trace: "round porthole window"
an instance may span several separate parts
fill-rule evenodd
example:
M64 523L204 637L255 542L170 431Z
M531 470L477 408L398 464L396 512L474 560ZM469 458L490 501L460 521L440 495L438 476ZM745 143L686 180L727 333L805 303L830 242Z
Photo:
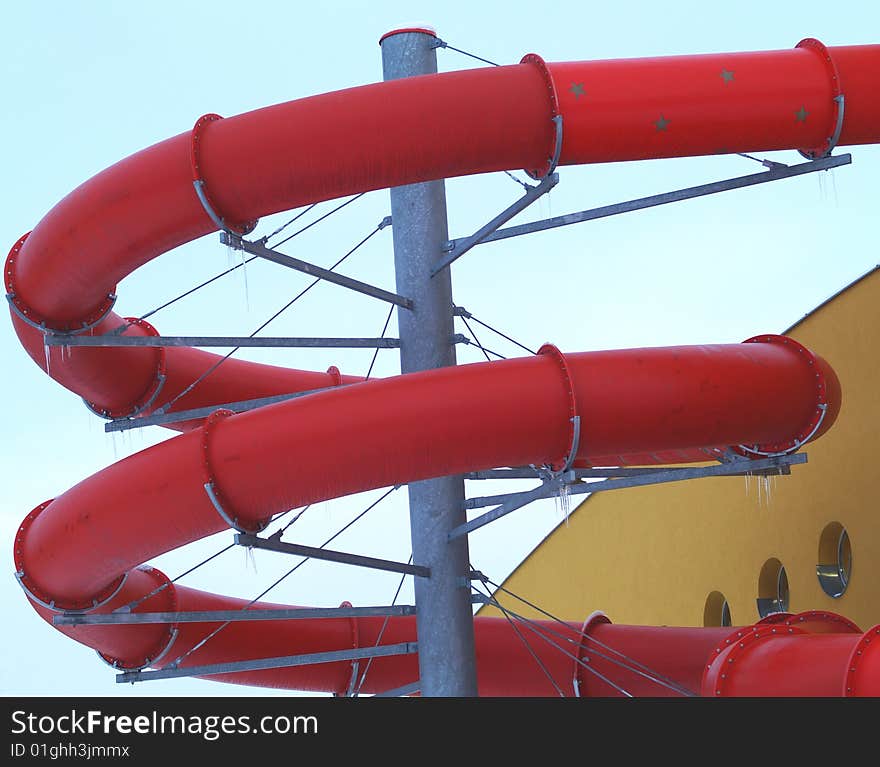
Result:
M764 618L771 614L788 611L790 601L789 586L786 572L780 561L774 557L766 561L761 570L759 577L757 607L760 618Z
M851 578L852 568L852 551L849 537L845 528L839 522L832 522L825 527L820 537L817 570L817 575L820 585L825 593L832 598L839 598L845 591Z
M718 591L713 591L708 596L704 608L704 626L711 627L728 627L732 625L731 614L728 602L722 593Z

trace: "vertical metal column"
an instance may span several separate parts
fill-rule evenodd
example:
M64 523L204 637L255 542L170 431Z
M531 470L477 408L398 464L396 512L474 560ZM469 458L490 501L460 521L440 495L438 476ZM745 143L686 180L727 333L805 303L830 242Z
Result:
M473 619L469 583L469 559L466 535L450 542L446 534L465 521L463 477L455 476L410 483L409 494L413 563L431 568L431 578L415 578L421 695L434 697L477 696ZM401 373L407 373L454 365L456 359L452 336L454 331L451 279L448 269L432 278L431 270L443 257L442 245L448 238L445 182L440 180L390 189L397 292L414 300L413 310L399 309ZM389 33L381 39L384 80L437 73L436 37L431 30L407 29Z

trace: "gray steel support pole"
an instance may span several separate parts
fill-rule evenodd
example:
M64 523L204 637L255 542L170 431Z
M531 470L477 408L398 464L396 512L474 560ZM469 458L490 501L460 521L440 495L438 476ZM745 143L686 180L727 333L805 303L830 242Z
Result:
M431 578L415 578L415 587L421 695L431 697L472 697L477 695L473 618L469 581L469 561L467 536L448 542L448 532L465 522L463 477L453 476L408 484L409 494L413 563L430 568ZM452 288L449 269L432 278L431 273L443 257L442 245L449 239L444 180L440 180L390 189L393 239L397 290L414 301L413 309L398 309L401 373L407 373L455 365ZM436 38L430 31L409 30L387 34L381 41L384 80L437 73Z

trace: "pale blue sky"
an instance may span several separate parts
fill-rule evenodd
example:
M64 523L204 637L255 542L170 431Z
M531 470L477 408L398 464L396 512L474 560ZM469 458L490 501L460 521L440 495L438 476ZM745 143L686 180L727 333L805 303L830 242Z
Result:
M90 2L5 4L1 81L6 105L0 125L5 188L0 240L10 246L72 188L129 153L190 128L202 113L238 114L261 106L382 79L378 38L392 28L429 24L450 44L501 63L513 63L530 51L554 61L792 48L802 37L817 37L828 45L880 43L880 6L867 0L821 2L657 3L391 2L306 4L255 1L245 4L229 2ZM736 342L759 332L778 332L878 262L877 186L880 150L856 146L850 167L480 247L455 264L453 280L456 302L532 347L549 340L565 351L693 343ZM49 379L23 354L7 321L0 324L2 370L4 499L0 510L0 546L7 573L0 583L6 630L0 639L0 695L158 695L265 694L255 690L192 680L164 681L121 687L92 651L66 639L36 617L13 579L12 537L27 511L119 458L172 435L156 428L111 438L75 397ZM713 157L560 169L561 185L521 218L540 218L760 170L759 166L739 157ZM154 317L165 334L247 335L307 282L270 264L254 264L247 269L247 287L240 272ZM118 312L138 316L229 265L229 256L212 235L162 257L119 285ZM387 308L331 286L320 286L272 328L275 335L379 335ZM303 605L373 604L389 601L398 582L395 576L309 563L271 597ZM472 536L472 564L500 581L562 517L552 501L534 505ZM376 191L303 237L291 253L322 264L332 263L388 214L388 193ZM502 174L449 182L450 232L467 234L516 198L521 190ZM340 549L405 560L409 552L405 491L399 491L338 542ZM256 555L256 574L243 551L232 550L184 583L250 598L291 565L281 555ZM302 542L317 545L380 494L376 492L314 507L300 522ZM344 372L365 373L371 354L289 350L240 353L244 357L319 370L336 363ZM347 274L387 287L394 287L389 230L352 258ZM230 542L226 533L156 561L171 577ZM481 65L452 51L438 52L441 72ZM396 373L396 357L386 350L379 356L378 376ZM512 356L517 351L483 331L485 345ZM477 349L459 348L459 362L479 361ZM264 220L257 234L268 233L280 216ZM773 158L790 164L801 159L790 151Z

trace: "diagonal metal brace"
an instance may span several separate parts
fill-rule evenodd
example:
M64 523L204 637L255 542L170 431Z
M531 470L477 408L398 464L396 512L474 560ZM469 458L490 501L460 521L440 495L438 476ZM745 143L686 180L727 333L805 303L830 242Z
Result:
M105 424L104 428L105 432L122 431L156 425L180 422L208 417L218 409L227 409L237 413L244 412L268 405L301 397L335 388L343 388L339 387L328 387L260 398L220 404L168 413L157 413L149 416L129 417L116 419Z
M514 203L496 216L471 236L448 241L443 245L447 254L436 267L432 269L431 276L435 276L444 269L475 246L484 241L501 226L512 218L517 215L558 184L559 180L558 172L549 174L535 186L530 186L524 195Z
M309 275L402 307L408 309L412 309L414 305L412 300L389 291L384 290L354 279L281 253L265 246L261 243L248 241L228 231L220 233L220 242L234 249L240 250Z
M546 481L539 486L529 491L491 498L469 499L465 501L465 505L475 509L479 505L490 505L497 502L503 498L507 499L497 507L486 513L455 528L448 533L448 540L453 540L488 524L535 501L550 497L564 486L569 484L571 480L567 472L554 479Z

